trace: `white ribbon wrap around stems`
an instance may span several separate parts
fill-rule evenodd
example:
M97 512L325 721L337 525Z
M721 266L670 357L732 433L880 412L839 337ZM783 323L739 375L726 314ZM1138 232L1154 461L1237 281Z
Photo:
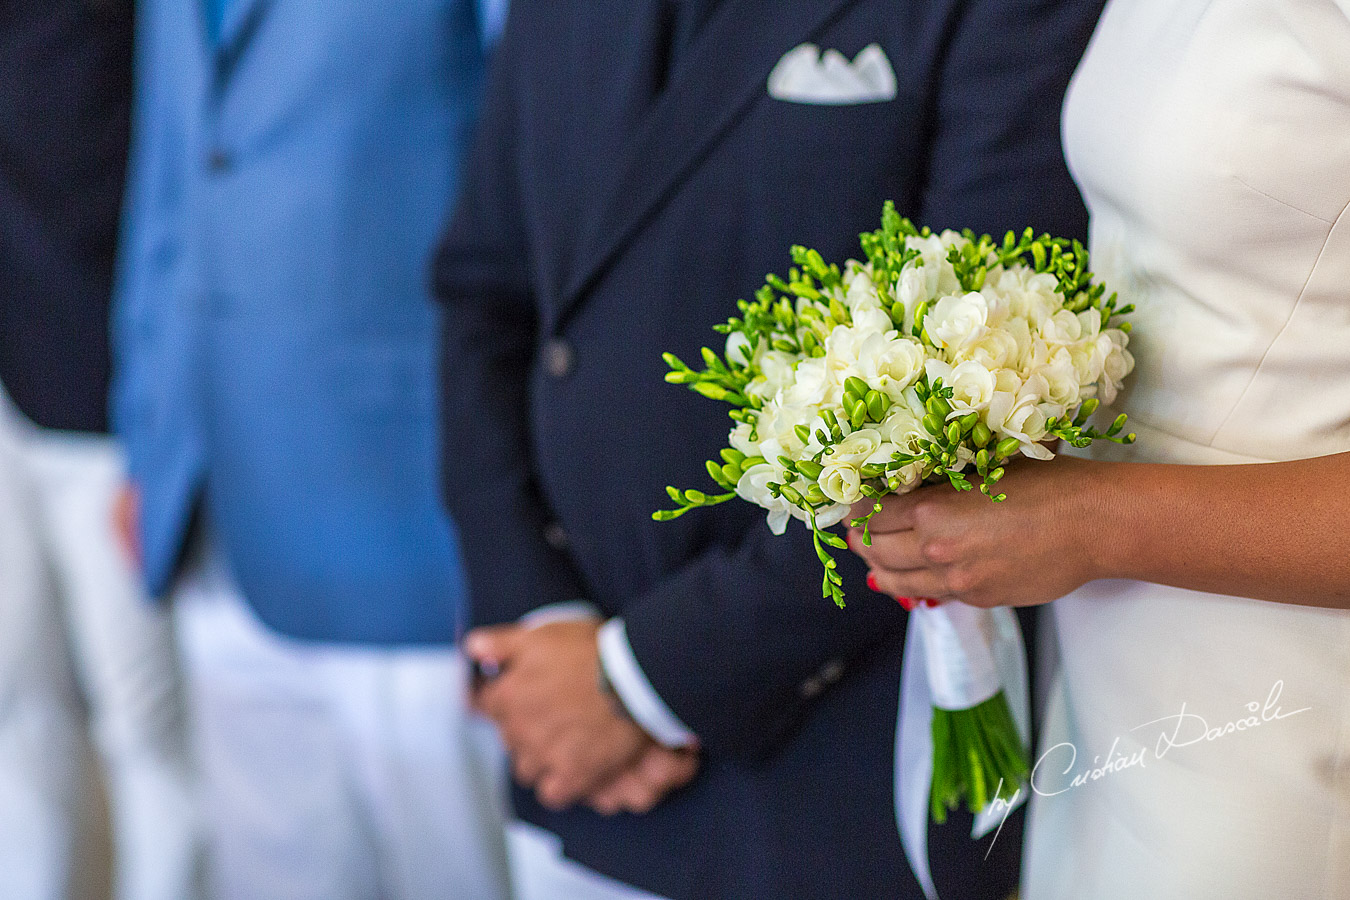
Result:
M1015 613L1009 608L986 610L954 602L932 607L921 605L913 611L905 647L896 743L896 794L897 816L902 843L910 866L929 900L938 900L929 862L927 845L933 765L932 722L934 706L949 710L967 710L1003 691L1024 744L1031 740L1025 645ZM1025 801L1026 791L1020 791L1011 804L994 801L976 816L971 839L980 839L996 828L1013 809Z

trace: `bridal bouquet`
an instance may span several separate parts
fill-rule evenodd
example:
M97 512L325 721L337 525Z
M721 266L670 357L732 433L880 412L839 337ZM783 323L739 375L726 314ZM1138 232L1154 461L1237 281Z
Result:
M860 236L864 261L828 264L817 251L795 246L787 278L771 275L752 301L739 301L740 315L715 328L726 337L723 355L704 347L700 370L667 353L667 380L732 406L729 445L706 469L720 492L667 488L675 508L655 513L659 521L738 497L763 507L776 535L795 517L811 530L823 570L822 595L844 606L843 584L830 550L847 547L829 528L845 520L859 500L872 501L871 512L850 522L870 545L867 524L883 497L937 481L1003 501L998 486L1009 460L1019 456L1051 460L1056 440L1083 447L1100 438L1129 443L1122 414L1102 432L1089 423L1100 402L1111 403L1134 364L1127 347L1129 324L1117 319L1131 311L1093 280L1082 244L1044 235L1008 233L1000 244L987 236L917 228L887 203L880 230ZM916 609L933 706L930 814L939 823L962 802L974 813L1015 796L1028 774L1027 752L998 675L995 613L952 603Z

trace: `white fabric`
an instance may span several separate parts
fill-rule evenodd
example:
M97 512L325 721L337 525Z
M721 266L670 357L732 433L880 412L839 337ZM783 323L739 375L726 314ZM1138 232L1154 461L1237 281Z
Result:
M519 624L527 628L536 628L551 624L601 618L601 614L597 606L586 601L579 600L549 604L535 609L520 618Z
M811 43L804 43L787 52L770 73L767 85L768 96L780 101L816 105L850 105L891 101L897 96L897 79L891 63L883 48L875 43L863 48L851 62L838 50L830 49L822 53L820 47Z
M903 664L896 745L895 790L897 819L907 860L928 900L936 900L937 894L932 878L927 844L934 756L932 726L934 708L965 709L991 698L1002 688L1024 745L1031 741L1027 662L1023 637L1015 613L1010 609L979 610L955 602L935 608L921 605L911 614L914 618L907 632ZM1010 801L994 800L974 819L971 838L977 840L1000 828L1009 814L1027 800L1027 791L1021 790ZM977 678L953 677L952 672L962 668L957 659L980 656L979 666L989 668ZM934 658L935 651L946 656L940 665ZM935 676L945 684L935 688ZM934 633L940 636L937 642L929 640Z
M501 750L489 724L471 714L466 707L466 665L451 648L370 648L301 643L277 635L260 624L238 592L217 553L206 552L175 588L175 604L213 852L209 878L213 900L446 900L504 900L508 896L504 833L505 783Z
M697 736L667 705L647 678L636 658L627 637L625 623L621 618L608 620L601 628L597 638L601 663L611 684L630 715L657 742L669 748L686 748L697 744Z
M100 756L109 797L116 857L115 889L118 900L189 900L195 896L200 847L182 732L181 703L168 616L150 604L112 534L112 503L124 479L121 457L110 438L42 431L20 416L0 390L0 892L6 900L63 900L68 896L87 807L81 755L86 727Z
M1094 448L1101 458L1197 464L1239 463L1300 458L1350 451L1350 21L1346 4L1323 0L1113 0L1106 12L1066 103L1065 133L1070 162L1091 209L1093 267L1139 306L1132 343L1139 365L1119 406L1131 413L1140 439L1133 448ZM1063 674L1049 713L1030 824L1025 900L1350 898L1350 612L1254 601L1131 582L1096 582L1053 605ZM1204 740L1200 721L1217 732Z
M552 833L527 823L516 821L507 826L513 880L517 900L663 900L657 896L601 875L563 856L560 839Z

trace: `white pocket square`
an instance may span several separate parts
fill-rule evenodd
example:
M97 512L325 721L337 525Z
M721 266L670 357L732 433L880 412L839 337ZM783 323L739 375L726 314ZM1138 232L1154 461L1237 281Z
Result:
M892 101L897 95L897 76L883 48L874 43L860 51L852 62L837 50L832 49L824 52L815 44L803 43L785 54L771 72L768 81L768 94L781 101L821 105L846 105Z

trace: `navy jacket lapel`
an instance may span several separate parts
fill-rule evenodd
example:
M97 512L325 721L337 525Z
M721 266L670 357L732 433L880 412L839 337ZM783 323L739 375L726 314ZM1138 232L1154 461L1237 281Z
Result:
M554 323L556 327L649 220L766 89L768 76L783 54L801 42L811 40L859 0L726 0L679 62L670 83L615 165L613 190L601 195L589 242L567 282Z

